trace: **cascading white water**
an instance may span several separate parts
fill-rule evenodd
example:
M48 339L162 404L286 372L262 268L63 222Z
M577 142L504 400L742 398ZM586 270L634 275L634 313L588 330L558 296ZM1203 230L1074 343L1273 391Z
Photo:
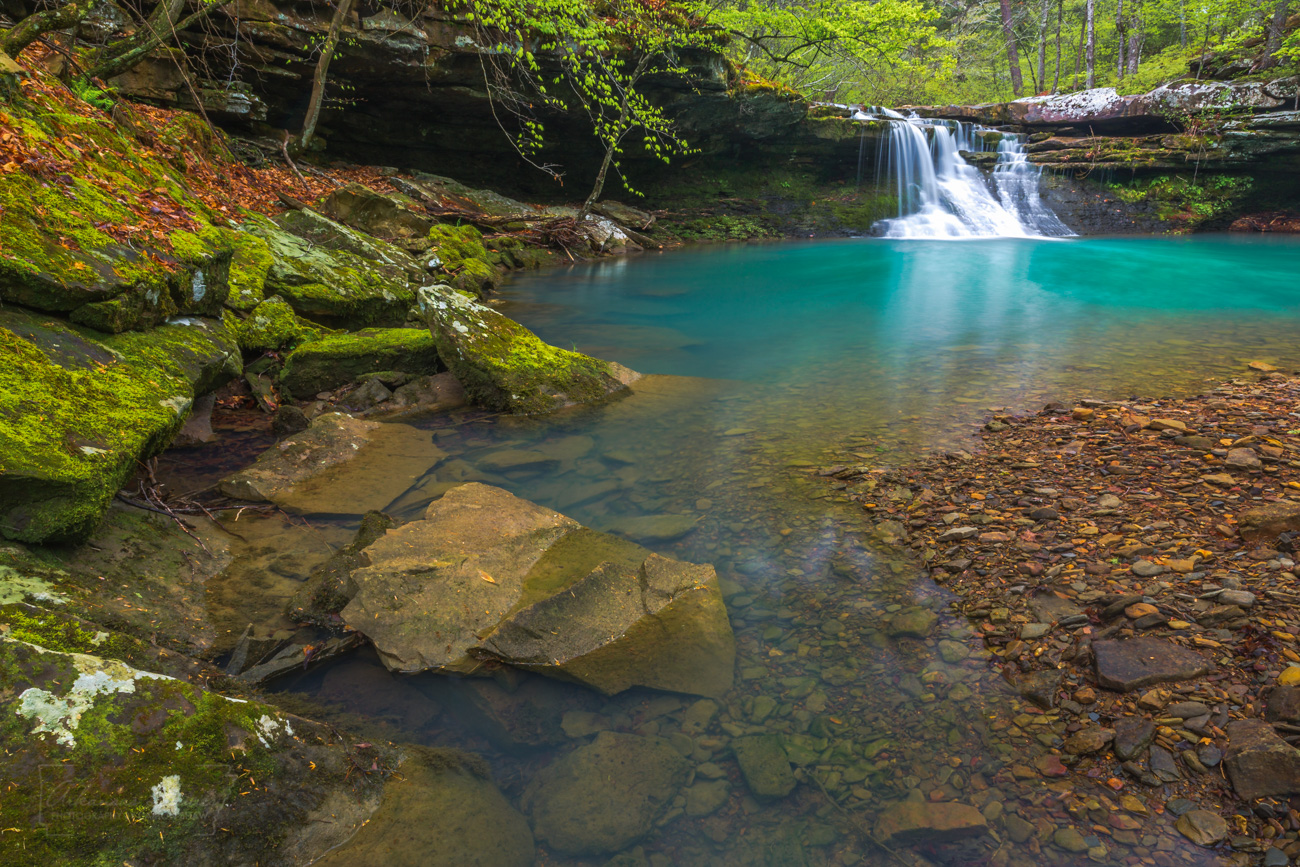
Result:
M899 217L882 221L877 228L881 235L894 238L1051 237L1073 234L1042 202L1038 192L1040 168L1028 162L1019 138L1005 133L998 146L998 160L993 173L993 189L979 170L967 163L960 153L984 151L984 140L975 125L957 122L926 122L885 109L878 111L890 121L890 135L878 166L878 175L892 179L899 203Z

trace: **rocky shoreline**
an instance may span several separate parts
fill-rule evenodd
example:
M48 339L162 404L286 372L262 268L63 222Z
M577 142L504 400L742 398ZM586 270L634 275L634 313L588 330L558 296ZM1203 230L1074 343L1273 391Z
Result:
M1197 398L1151 401L1080 400L1076 405L1052 404L1034 416L997 415L983 428L979 452L944 455L901 468L833 467L821 471L862 505L878 542L910 551L952 598L951 613L968 621L988 663L1024 701L1017 716L990 721L997 738L1033 748L991 781L1006 792L1021 791L1018 811L1009 797L1002 828L1011 839L1036 851L1087 854L1094 860L1162 864L1181 837L1213 852L1214 863L1284 865L1300 854L1300 754L1292 746L1300 741L1300 604L1292 539L1300 526L1300 425L1294 412L1300 381L1254 361L1255 378L1230 381Z

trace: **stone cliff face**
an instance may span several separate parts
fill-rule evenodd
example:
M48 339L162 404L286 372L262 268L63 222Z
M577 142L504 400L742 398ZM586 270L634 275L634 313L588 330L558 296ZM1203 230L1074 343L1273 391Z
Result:
M363 13L349 21L330 71L332 86L319 129L331 155L361 162L429 171L536 199L581 197L602 156L584 118L552 112L542 114L548 145L535 161L556 165L564 175L563 186L525 162L511 145L512 119L486 88L485 54L475 42L473 31L432 8L412 20L390 11L371 14ZM330 9L272 0L238 0L214 17L214 27L184 34L185 46L209 75L196 89L210 117L225 124L263 131L300 128L309 93L318 43L330 24ZM650 97L673 117L694 153L676 161L707 159L756 161L788 159L793 148L857 165L857 137L840 149L842 137L806 127L808 106L775 89L744 89L722 56L694 51L679 58L688 72L686 78L650 81ZM193 108L191 92L170 57L159 57L113 82L129 95L172 107ZM623 161L630 175L651 180L663 169L649 155L632 148Z

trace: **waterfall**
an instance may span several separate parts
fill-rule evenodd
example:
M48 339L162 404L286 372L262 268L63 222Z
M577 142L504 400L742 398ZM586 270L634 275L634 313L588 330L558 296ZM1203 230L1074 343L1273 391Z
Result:
M876 110L890 122L889 136L877 167L879 177L890 182L898 198L898 217L880 222L876 231L889 238L1056 237L1073 234L1040 199L1038 187L1041 169L1028 161L1020 137L1004 133L998 146L992 186L979 170L965 161L961 153L986 151L982 128L962 122L929 122L886 109Z

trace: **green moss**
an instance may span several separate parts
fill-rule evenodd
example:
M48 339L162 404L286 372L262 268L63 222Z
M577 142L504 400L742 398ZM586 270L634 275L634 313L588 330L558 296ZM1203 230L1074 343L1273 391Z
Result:
M265 241L245 231L235 231L225 235L225 240L231 245L233 252L229 278L230 294L226 303L236 310L251 310L263 299L265 282L274 259Z
M25 541L68 540L86 536L135 466L135 461L164 448L179 427L195 394L230 377L233 347L219 330L175 325L149 332L93 337L91 331L7 313L0 336L0 536Z
M330 249L284 230L264 218L246 224L244 229L265 242L269 261L264 281L264 291L282 296L299 315L328 326L351 327L370 325L396 325L404 321L416 298L403 266L383 263L344 249Z
M320 337L321 329L298 317L289 304L276 295L259 303L245 320L238 324L237 331L239 346L246 353L257 353L292 348Z
M0 677L10 687L0 719L0 735L8 746L0 761L8 786L0 810L7 837L0 864L108 865L126 863L266 863L284 835L331 787L345 789L357 761L347 762L348 745L327 746L315 737L320 726L287 717L261 702L231 700L183 681L160 678L91 656L46 652L20 641L0 640ZM362 768L378 767L389 773L393 760L389 750L368 750ZM360 771L350 782L362 791L374 785ZM63 714L61 707L78 707L79 715ZM169 802L163 793L170 787L177 796ZM46 697L24 702L19 695Z
M429 255L435 255L441 260L443 268L452 276L451 283L458 289L480 297L494 287L499 276L498 266L501 258L489 252L478 229L470 225L458 226L441 224L433 227L427 236L430 244Z
M149 647L140 640L115 631L100 630L65 613L48 611L25 604L0 605L0 630L6 637L16 639L53 651L89 654L125 662L139 666L151 661L153 657Z
M176 170L140 147L138 142L106 116L81 116L45 91L37 90L38 98L11 102L9 124L28 142L47 154L67 160L63 169L41 176L21 170L0 175L0 300L51 312L73 313L82 324L110 331L148 327L168 315L167 290L192 290L192 272L175 259L168 235L142 227L129 229L129 242L116 240L104 227L132 227L140 222L133 209L137 201L164 193L198 226L206 226L212 216L204 204L187 192ZM209 266L204 285L219 293L223 278L210 272L210 265L222 248L194 249L186 248L186 261ZM109 304L122 295L132 296Z
M294 395L303 398L346 384L365 374L383 371L398 371L416 375L433 374L443 369L433 337L426 328L392 328L388 329L368 329L348 334L331 335L302 345L287 357L280 380Z
M609 362L549 345L521 325L445 287L432 287L421 290L421 305L428 315L437 351L473 400L490 408L525 414L546 413L565 405L598 403L622 388Z
M1130 205L1148 200L1155 206L1160 219L1174 224L1180 231L1189 231L1205 225L1218 223L1235 213L1254 190L1254 180L1248 177L1216 174L1202 176L1196 180L1184 175L1137 178L1125 183L1115 183L1107 185L1107 191Z

